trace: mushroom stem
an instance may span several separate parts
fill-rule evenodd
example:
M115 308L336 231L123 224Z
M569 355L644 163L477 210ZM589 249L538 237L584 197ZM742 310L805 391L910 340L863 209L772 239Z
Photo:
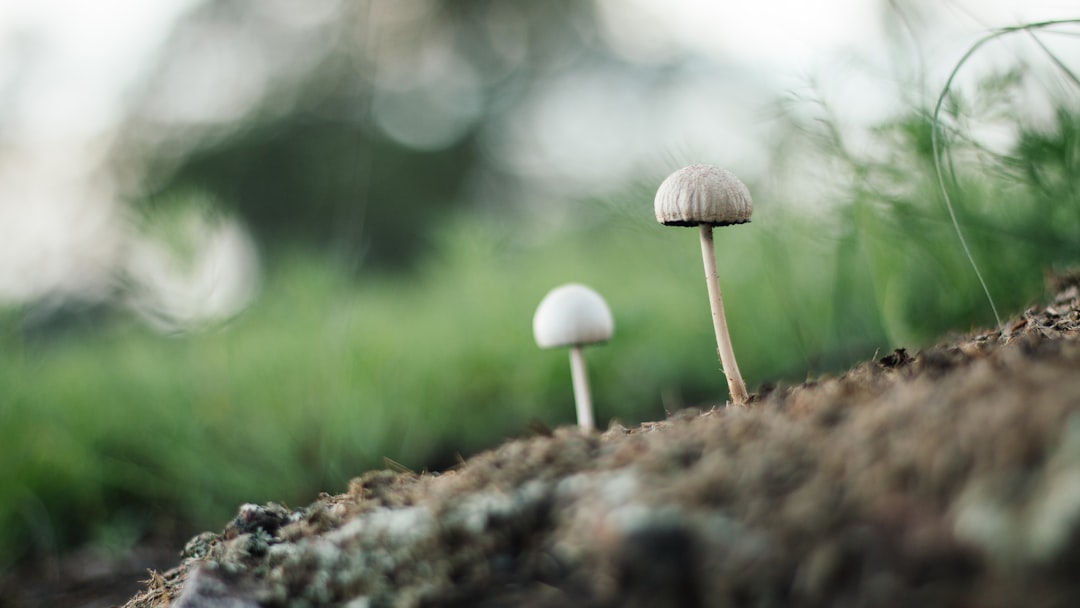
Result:
M745 405L748 399L747 389L738 368L729 336L717 274L713 236L713 226L709 224L700 224L701 247L719 358L728 383L732 402L737 405Z
M584 433L590 433L595 428L585 362L581 345L575 345L570 348L570 359L573 389L574 392L578 424Z

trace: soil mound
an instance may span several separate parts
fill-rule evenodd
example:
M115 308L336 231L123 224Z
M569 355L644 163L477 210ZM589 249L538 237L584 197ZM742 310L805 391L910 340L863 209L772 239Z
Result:
M1080 603L1080 414L1080 289L1067 277L1050 305L1031 308L999 328L957 337L916 353L899 350L835 377L760 391L748 407L684 411L667 420L585 436L572 427L506 443L440 475L374 470L352 481L346 494L324 495L308 507L293 511L278 505L245 505L221 533L203 533L188 542L178 567L156 574L125 607L396 606L1071 606Z

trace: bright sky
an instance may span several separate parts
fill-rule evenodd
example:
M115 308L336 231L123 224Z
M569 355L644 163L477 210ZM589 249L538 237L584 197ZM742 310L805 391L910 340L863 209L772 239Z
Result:
M116 242L120 212L112 185L93 172L111 127L122 118L125 93L151 61L177 18L197 0L3 0L0 4L0 301L35 298L64 286L99 283L110 273L118 248L91 247L95 242ZM879 60L884 53L885 25L877 13L879 3L866 0L760 0L753 2L702 0L600 0L606 36L625 57L640 61L655 61L689 49L748 74L759 74L775 94L810 74L826 71L853 54ZM945 0L922 3L940 25L936 39L919 41L919 51L931 59L928 77L940 81L969 44L987 29L1026 21L1080 16L1076 0ZM602 104L584 104L578 94L589 87L621 88L626 83L597 81L581 75L553 86L550 98L530 110L535 121L543 121L550 158L524 159L524 165L576 158L560 142L561 135L577 134L582 158L619 156L604 146L623 146L626 139L625 124L603 120L609 109ZM694 136L712 140L732 122L749 124L768 99L747 100L719 86L703 95L675 97L668 106L678 109L657 128L687 139L690 149L701 143ZM641 146L655 145L656 132L636 133ZM264 0L280 7L304 0ZM581 128L596 129L598 137L580 137ZM538 141L537 154L544 154L545 141Z
M176 17L196 0L100 0L88 3L71 0L4 0L0 10L0 94L10 90L3 85L19 80L19 95L14 99L2 99L4 138L39 143L82 137L106 129L120 117L122 95L160 45ZM864 0L768 0L753 2L717 2L710 0L600 0L609 40L627 57L641 60L660 59L687 48L717 57L730 57L795 77L820 68L831 58L846 51L871 52L880 50L882 34L878 3ZM942 30L943 37L1030 20L1077 15L1075 0L953 0L941 3L941 15L951 26Z
M18 77L31 79L12 108L8 99L0 107L19 120L4 120L6 134L36 139L69 138L106 128L119 118L121 96L161 43L175 19L196 0L97 0L91 3L74 0L5 0L0 6L0 87ZM879 47L882 35L878 3L865 0L760 0L756 2L716 2L712 0L600 0L609 38L625 55L639 59L664 56L687 47L718 57L731 57L797 75L817 68L829 57L848 50L865 52ZM1077 16L1076 0L949 0L940 4L952 27L942 31L946 36L1032 20Z
M872 23L876 16L877 3L863 0L830 0L815 2L795 0L774 0L751 2L718 2L706 0L601 0L604 15L611 25L609 32L611 38L626 55L633 57L665 56L678 49L695 49L714 56L740 56L792 70L806 69L820 55L848 45L859 46L871 42L874 28L852 26Z
M18 120L4 120L5 130L13 129L17 137L49 140L85 136L110 126L120 118L120 98L163 41L175 19L194 0L155 0L151 2L132 0L96 0L90 3L71 0L5 0L0 6L0 86L14 79L23 79L22 92L14 101L4 99L4 104Z

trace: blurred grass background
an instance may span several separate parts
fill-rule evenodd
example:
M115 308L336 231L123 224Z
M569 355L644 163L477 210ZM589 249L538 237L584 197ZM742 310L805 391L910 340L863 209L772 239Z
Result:
M149 534L175 535L220 528L242 502L309 503L320 491L341 492L349 478L390 461L415 470L453 466L460 458L525 432L535 422L551 427L574 422L566 352L538 350L531 337L531 314L548 289L571 280L590 284L606 298L616 318L616 335L609 344L586 351L599 424L658 419L682 407L719 405L727 396L715 353L696 231L661 227L652 218L652 194L663 172L602 199L574 199L563 212L574 220L545 225L521 210L495 213L465 207L439 211L407 271L316 246L320 236L269 250L258 296L247 309L226 322L163 334L119 309L94 312L92 319L34 324L30 308L14 306L0 313L0 566L85 542L122 552ZM765 382L797 382L903 346L918 347L946 332L993 325L994 317L949 221L934 171L931 108L915 104L872 128L858 151L827 114L794 119L776 145L776 176L749 181L756 203L753 223L717 231L718 267L736 353L751 388ZM1080 262L1080 105L1067 75L1050 118L1033 125L1022 111L1023 68L981 75L974 93L954 95L940 120L955 172L946 185L962 228L1000 310L1007 315L1041 296L1044 271ZM187 204L194 186L217 183L203 171L183 169L134 205ZM1005 149L992 149L978 134L989 119L1006 121L1016 134ZM793 166L792 174L816 173L829 204L808 207L800 180L780 179ZM222 167L205 159L242 158L216 144L186 167ZM404 237L424 213L408 210L393 224Z

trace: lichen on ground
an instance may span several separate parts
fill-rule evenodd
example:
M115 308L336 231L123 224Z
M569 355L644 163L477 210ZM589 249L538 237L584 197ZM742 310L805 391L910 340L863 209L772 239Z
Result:
M1031 308L999 328L963 336L913 354L900 350L835 377L760 392L749 407L683 411L666 420L584 436L573 427L506 443L439 475L374 470L352 481L345 494L322 496L307 508L290 510L278 505L245 505L221 533L204 533L189 541L178 567L155 575L126 608L246 606L847 606L1067 606L1080 604L1080 461L1080 294L1075 281L1067 281L1049 305Z

